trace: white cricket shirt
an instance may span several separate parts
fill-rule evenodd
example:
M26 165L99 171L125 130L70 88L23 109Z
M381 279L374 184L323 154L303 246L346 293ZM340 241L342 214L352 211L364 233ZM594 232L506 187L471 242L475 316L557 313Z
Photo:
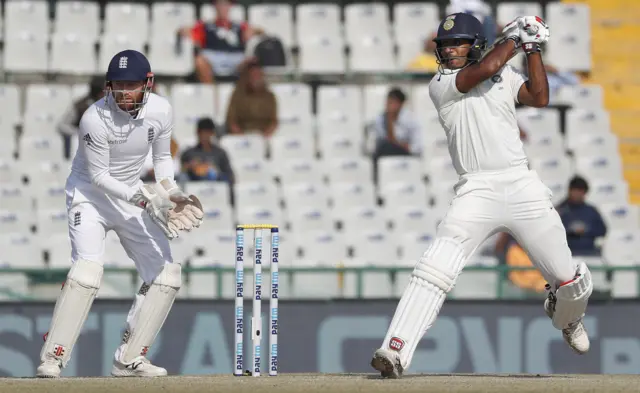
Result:
M69 181L89 183L106 193L119 199L130 200L139 187L143 167L150 150L152 151L155 176L157 180L174 177L173 161L170 150L171 136L173 128L173 117L171 104L164 98L151 93L146 104L135 118L116 107L112 100L101 99L88 108L81 119L78 131L79 140L77 152L73 161Z
M456 71L445 74L438 73L431 81L429 85L430 96L438 113L440 122L446 133L449 150L454 167L459 175L476 172L501 170L518 166L527 165L528 161L523 148L517 123L515 105L520 87L526 80L525 76L509 65L505 65L497 74L465 93L459 92L456 86Z

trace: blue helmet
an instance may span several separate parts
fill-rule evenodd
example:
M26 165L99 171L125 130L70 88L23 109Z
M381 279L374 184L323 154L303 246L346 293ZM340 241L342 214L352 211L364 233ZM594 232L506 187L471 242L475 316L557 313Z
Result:
M472 15L467 13L454 13L446 17L440 24L434 41L437 46L435 54L442 69L442 63L449 59L442 53L443 46L442 41L447 40L458 39L469 40L471 44L471 49L467 55L468 63L477 62L481 57L487 46L487 40L483 33L484 29L482 23Z
M149 95L153 87L154 75L151 71L150 64L145 55L135 50L128 49L117 53L110 61L106 75L105 94L107 100L113 99L119 108L130 114L135 114L146 104ZM113 84L114 81L123 82L143 82L141 91L123 90L113 90ZM132 108L126 109L122 108L123 103L121 101L124 94L138 93L143 92L141 100L132 104L127 104Z

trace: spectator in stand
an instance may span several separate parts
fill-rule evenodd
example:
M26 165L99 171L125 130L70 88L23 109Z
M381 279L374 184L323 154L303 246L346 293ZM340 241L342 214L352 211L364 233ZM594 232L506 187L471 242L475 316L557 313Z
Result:
M373 153L374 173L374 178L377 183L377 163L379 158L386 156L420 155L422 152L422 139L421 130L419 124L410 110L404 106L406 101L406 96L402 90L398 88L392 88L387 95L386 107L384 112L377 117L373 124L373 131L375 138L375 149Z
M226 117L226 124L228 132L235 134L240 134L254 132L261 133L264 137L269 137L273 135L278 126L277 109L277 102L275 94L270 90L266 82L262 66L256 61L252 61L242 70L240 78L232 94L230 99Z
M71 141L73 137L77 135L80 120L85 111L95 102L102 98L104 95L104 77L94 77L89 84L89 91L87 95L71 104L71 105L63 115L56 128L63 138L64 148L63 154L66 159L71 159Z
M595 242L596 238L603 237L606 235L607 228L598 210L593 206L585 202L586 195L588 192L588 184L585 179L579 176L576 176L570 181L567 199L557 206L563 224L566 229L568 245L574 255L581 255L586 256L599 255L599 251L596 247Z
M195 71L197 79L202 83L212 84L214 80L221 81L236 81L239 68L246 61L245 54L245 45L251 35L250 26L245 22L240 23L230 20L230 13L233 0L213 0L217 18L212 22L199 21L195 26L180 29L180 34L192 39L198 51L195 60Z
M198 144L184 152L181 157L182 169L189 181L225 181L233 185L234 181L234 176L227 153L215 142L215 134L216 128L215 124L211 118L201 118L198 122L196 131L198 140Z
M438 67L437 59L435 55L436 44L433 40L437 34L433 33L424 41L424 45L423 52L416 56L407 67L408 71L412 72L437 73Z

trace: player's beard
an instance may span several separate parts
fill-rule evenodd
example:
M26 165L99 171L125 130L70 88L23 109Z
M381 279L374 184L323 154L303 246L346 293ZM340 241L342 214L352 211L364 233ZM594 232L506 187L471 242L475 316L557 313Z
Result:
M117 106L122 110L128 113L133 113L140 108L141 103L143 94L140 92L114 92L114 98Z

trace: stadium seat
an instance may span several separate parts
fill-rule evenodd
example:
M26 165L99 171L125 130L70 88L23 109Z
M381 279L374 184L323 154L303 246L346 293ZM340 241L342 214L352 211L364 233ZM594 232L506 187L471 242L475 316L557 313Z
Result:
M407 156L388 156L386 157L381 157L378 161L378 184L385 185L391 184L395 182L410 183L417 183L421 181L423 177L420 158Z
M598 206L598 209L602 216L609 230L618 229L623 230L640 230L640 207L634 205L615 203L603 203Z
M576 168L576 172L587 180L596 179L607 179L611 180L622 179L622 164L619 155L613 156L600 154L579 156L575 158Z
M375 206L375 196L373 187L371 183L363 183L344 182L340 183L332 183L330 189L333 211L336 216L341 216L345 210L351 207L370 207Z
M618 139L614 134L608 133L585 133L580 135L574 139L573 147L573 154L577 157L602 154L607 155L614 156L614 157L619 155L619 150Z
M18 185L22 184L22 173L16 162L8 159L4 156L0 156L0 184L11 184Z
M569 150L573 150L576 141L581 136L585 134L607 134L611 132L610 119L609 112L603 109L585 109L575 108L567 111L566 116L565 138L566 146Z
M29 211L33 209L33 202L27 188L18 183L8 183L6 184L0 183L0 205L2 209L12 211L12 210L25 211Z
M59 162L42 161L40 162L32 162L27 165L21 165L20 170L20 176L27 179L30 189L34 190L37 189L38 185L46 184L52 182L61 183L65 183L70 172L67 165Z
M171 35L162 35L152 36L150 40L149 51L148 55L149 61L153 66L153 71L155 75L164 76L180 76L185 77L192 73L194 68L193 44L190 39L177 38L175 34ZM176 50L177 39L180 39L180 51Z
M424 232L435 233L437 218L433 210L427 207L425 203L418 205L412 205L397 203L396 205L390 206L385 209L385 214L390 222L394 235L402 237L405 233L414 232Z
M519 16L534 15L544 17L542 8L539 2L534 2L528 1L526 2L499 2L497 5L497 16L496 21L498 25L505 26Z
M170 100L172 104L174 112L174 136L184 144L188 141L195 142L196 136L196 125L198 120L203 117L213 117L215 112L216 99L216 95L214 87L210 85L198 84L181 84L177 83L172 86ZM220 142L224 144L224 137ZM231 154L228 150L227 153Z
M84 39L95 43L99 37L100 31L100 23L96 22L100 20L100 8L98 2L88 1L60 1L55 3L56 8L54 24L54 33L57 35L65 35L70 34L79 36Z
M70 268L71 264L71 246L70 239L67 233L59 233L39 234L38 237L39 249L48 255L47 266L50 268Z
M251 4L248 9L248 19L250 24L264 29L266 33L278 37L282 42L284 46L290 48L294 45L293 11L290 4Z
M233 229L235 220L233 212L230 206L226 205L207 205L203 204L204 212L204 219L199 231L205 232L209 231L226 230Z
M604 108L604 92L601 85L589 84L581 84L579 85L567 85L561 86L558 90L558 94L557 99L561 102L578 109L599 110Z
M349 68L351 72L358 73L389 73L397 71L397 66L394 54L394 46L392 40L388 35L383 34L381 35L372 35L354 38L350 42L350 49Z
M326 207L318 206L308 206L290 206L287 210L288 219L290 226L289 230L293 233L302 233L312 231L325 231L329 232L335 229L330 212Z
M146 33L144 36L119 34L117 32L111 33L104 33L100 39L100 49L98 59L98 67L99 73L106 73L110 61L116 54L124 50L129 49L136 50L144 54L144 48L146 37ZM136 25L136 21L131 24Z
M551 180L542 181L549 189L552 193L551 200L554 206L559 204L567 198L568 194L568 187L569 179L559 180L561 179Z
M565 154L565 143L562 135L554 130L539 129L532 132L528 133L524 146L527 156L531 157L546 156L550 157L557 156L561 156Z
M548 130L548 132L555 131L559 136L561 132L560 125L560 114L557 109L549 108L525 108L517 110L517 117L518 123L525 132L532 134L541 130Z
M208 265L213 266L223 266L230 267L234 266L235 256L235 233L234 228L229 227L225 229L198 231L200 232L189 239L190 243L194 250L196 255L203 257L209 260ZM245 240L245 244L249 243L253 244L253 241L249 242ZM245 254L249 255L248 248Z
M91 75L96 74L98 69L97 58L95 51L95 43L93 38L86 38L80 35L76 35L67 33L57 33L52 36L51 43L51 53L49 69L53 73L79 75Z
M586 197L587 201L598 206L607 203L628 204L629 187L625 181L613 178L602 178L589 181L589 191Z
M426 170L426 174L428 175L430 184L435 185L435 183L456 183L459 177L450 157L445 155L431 158L428 162Z
M299 54L299 70L305 74L344 74L346 69L346 63L345 48L343 40L339 37L325 37L317 36L314 38L307 38L300 43Z
M336 158L347 158L360 156L363 152L363 144L362 137L355 133L346 133L336 130L332 132L327 130L327 132L319 133L318 150L322 159L325 160L330 160Z
M57 84L30 84L26 89L26 96L25 113L31 114L44 112L58 114L64 112L68 107L71 100L71 91L69 86Z
M317 102L317 120L320 133L336 130L351 134L363 135L363 104L362 91L359 86L352 85L322 86L318 87L316 96Z
M397 206L426 206L428 202L428 191L425 185L420 182L413 181L411 182L394 182L387 184L380 184L378 194L383 201L386 210L393 209Z
M205 206L226 206L230 205L230 188L229 183L225 182L203 181L190 181L185 184L184 190L189 194L196 195Z
M438 128L424 128L429 130L423 135L423 151L422 149L423 165L427 168L430 160L434 157L450 157L448 141L446 134L438 123ZM433 119L437 120L437 114Z
M279 83L271 86L271 89L276 96L278 103L278 118L283 123L280 128L281 130L286 123L295 123L305 125L311 121L312 113L312 93L309 85L298 83ZM300 132L306 131L301 128Z
M59 182L49 182L47 183L37 184L30 185L31 192L35 197L35 205L38 210L58 209L66 206L66 200L65 183Z
M264 180L266 181L260 182L236 183L235 188L236 205L240 207L258 206L262 206L275 209L280 207L280 200L276 186L272 182ZM257 221L245 222L248 223L254 223Z
M455 288L450 293L451 298L460 299L493 299L497 298L497 293L499 278L499 272L494 270L484 271L463 271L457 279ZM499 262L497 258L493 257L472 257L467 263L467 267L477 266L488 267L497 267Z
M284 159L280 161L277 166L274 166L274 170L278 170L277 175L281 183L285 186L292 185L299 183L323 185L324 180L324 176L317 161L311 158L301 158L297 159Z
M359 232L354 234L353 240L354 258L347 259L344 263L345 267L363 267L372 266L376 267L387 266L397 266L399 259L397 253L398 247L386 232L373 230ZM393 284L391 280L391 274L385 271L379 272L366 271L363 275L361 295L365 298L387 298L393 295ZM344 297L350 298L358 296L357 275L354 273L344 273Z
M128 2L126 3L107 3L104 12L104 36L123 36L132 39L136 39L140 40L144 43L146 42L149 34L149 8L147 4L141 3Z
M240 23L246 20L246 13L244 5L235 3L237 4L232 4L231 9L229 15L230 20ZM201 5L200 10L200 19L206 22L210 22L215 20L216 14L215 9L211 3L206 3Z
M127 254L124 248L120 242L120 240L115 231L108 231L105 237L104 251L103 258L105 266L110 267L132 268L135 266L133 261ZM130 285L133 289L133 284Z
M45 40L49 33L50 28L49 9L49 2L42 0L29 0L25 1L6 1L4 5L4 36L5 44L8 43L27 32L38 37Z
M577 33L572 26L590 26L591 22L590 9L588 4L570 4L562 2L553 2L546 5L546 20L549 26L553 26L554 32L554 39L549 40L547 46L549 62L560 69L566 70L587 71L591 70L591 29L587 28ZM566 55L571 52L571 56Z
M343 209L334 209L333 213L335 220L341 222L342 226L342 230L348 240L353 236L355 236L362 231L371 230L381 231L386 233L388 229L386 218L383 211L376 206L354 206Z
M259 158L265 156L266 148L266 143L264 138L262 135L256 134L234 135L228 134L221 138L220 143L221 147L225 150L230 159L232 164L237 159L241 159L245 157L254 157Z
M396 42L399 44L410 41L417 41L421 43L429 36L431 32L437 30L440 20L439 10L436 4L423 2L425 3L396 3L393 7L394 22L393 27Z
M63 145L62 140L59 136L55 135L52 137L46 137L30 136L21 138L19 146L19 155L21 163L28 163L29 165L34 162L42 161L51 162L61 162L62 160Z
M3 251L0 255L0 265L4 267L21 268L44 268L43 256L38 243L38 239L27 231L23 232L3 232L1 228L2 236L0 236L0 247ZM3 276L10 277L18 277L12 274L10 275L3 274Z
M297 22L295 26L297 43L301 44L308 40L314 40L319 38L340 39L342 26L341 27L340 17L341 11L338 4L312 3L300 4L296 7L296 16Z
M314 206L319 208L328 206L329 197L329 193L326 187L319 182L311 181L307 183L300 183L286 184L282 187L283 193L283 199L285 202L285 206L289 209L296 207L301 207Z
M234 159L232 165L236 182L254 182L267 181L273 177L271 167L268 162L261 158L252 158L249 157L245 158L240 158Z
M409 66L417 56L421 54L424 50L424 43L425 42L421 41L415 40L401 41L397 43L398 47L398 52L396 62L398 69L400 72L408 69ZM411 71L417 73L422 71Z
M55 209L48 209L38 210L36 213L37 219L36 224L38 237L59 233L68 233L68 214L66 209L63 205Z
M164 37L169 37L174 38L178 30L183 27L190 27L196 22L196 10L194 5L190 3L169 2L155 3L151 3L151 38ZM155 65L156 63L151 63Z
M639 256L640 254L640 231L636 230L613 229L608 232L603 247L603 257L609 266L636 266L640 264ZM638 286L638 273L635 271L618 271L612 273L611 288L611 293L614 298L625 298L629 297L636 298L640 293Z
M403 266L413 267L424 253L426 252L435 239L435 230L430 230L426 228L414 230L399 234L400 254Z
M235 88L235 85L231 83L221 83L216 86L217 93L216 104L215 116L213 119L220 123L225 123L228 110L228 106L232 95Z
M298 134L290 133L281 134L277 133L270 138L270 157L272 163L279 163L288 159L312 159L316 156L313 141L312 134L302 131Z
M373 180L372 173L372 162L368 159L360 157L354 158L339 158L330 160L325 163L326 167L325 170L331 183L350 182L355 183L366 182L370 182Z
M269 223L284 228L285 221L280 207L264 204L258 205L239 205L237 216L238 223Z
M570 160L565 156L558 156L554 157L530 157L530 167L537 172L543 182L552 181L567 182L573 176L574 172L573 166Z
M5 38L3 56L4 71L12 73L46 73L48 70L48 37L43 35L39 35L29 32L23 32L19 34L12 35L10 39Z
M21 117L21 99L20 90L18 86L14 84L0 84L0 108L2 108L2 115L0 121L0 134L6 135L5 132L10 132L13 137L13 128L19 121Z
M342 291L340 277L339 273L333 272L311 272L297 271L291 278L291 288L290 295L298 299L323 299L327 300L339 297ZM300 269L308 268L331 267L335 267L337 263L305 258L303 259L294 259L290 266ZM321 254L313 254L312 258L316 257L321 258L324 254L324 249Z
M390 30L389 15L389 10L387 4L377 3L356 3L352 4L348 4L344 6L345 25L345 34L348 42L352 43L364 37L374 36L382 34L388 35Z

